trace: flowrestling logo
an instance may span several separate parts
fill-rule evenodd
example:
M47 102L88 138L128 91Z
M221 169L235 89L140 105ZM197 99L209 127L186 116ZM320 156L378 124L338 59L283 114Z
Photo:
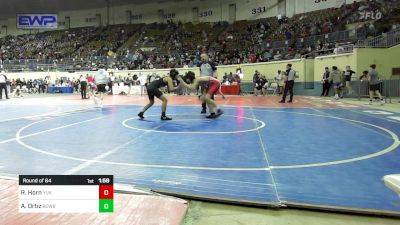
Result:
M56 14L18 14L17 17L17 28L22 29L53 29L58 27L57 16Z
M360 16L360 20L378 20L382 18L382 13L379 11L361 11L363 12L359 12Z

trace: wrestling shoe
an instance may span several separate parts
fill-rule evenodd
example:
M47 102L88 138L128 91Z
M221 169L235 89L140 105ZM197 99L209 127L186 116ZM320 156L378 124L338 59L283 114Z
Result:
M218 115L214 113L212 113L208 116L205 117L208 119L213 119L218 117Z
M161 116L161 120L172 120L172 118L165 116Z
M138 115L139 118L140 116L140 119L144 119L144 113L142 112L141 111Z
M218 117L222 115L223 113L224 115L224 111L220 109L218 109L216 114L217 116Z

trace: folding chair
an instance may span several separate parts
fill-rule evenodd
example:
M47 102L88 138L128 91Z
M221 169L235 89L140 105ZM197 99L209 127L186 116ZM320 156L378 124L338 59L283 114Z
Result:
M278 88L278 84L276 82L272 82L267 88L266 90L267 92L266 94L268 95L271 91L272 95L276 95L277 93Z

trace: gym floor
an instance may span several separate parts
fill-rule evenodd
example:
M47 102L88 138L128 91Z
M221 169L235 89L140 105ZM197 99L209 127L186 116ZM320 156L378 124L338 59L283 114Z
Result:
M12 178L20 174L113 174L117 183L128 184L136 187L188 198L282 208L278 210L264 210L272 215L290 215L291 219L309 215L326 215L321 212L289 210L285 207L300 207L349 212L400 216L400 198L380 181L384 175L398 173L400 168L399 153L400 116L398 103L381 106L365 106L366 101L333 100L329 98L297 97L293 104L279 104L279 97L229 96L225 99L217 98L217 103L222 106L225 114L214 120L208 120L201 115L198 99L194 96L170 96L167 114L173 117L173 121L159 121L160 108L157 104L145 114L145 120L138 120L136 115L147 101L147 97L129 96L106 96L103 109L95 108L92 100L81 100L78 95L46 95L1 101L0 124L0 148L4 156L0 160L0 174ZM196 202L191 202L184 224L208 224L214 217L207 216L199 220L194 220L198 211L209 213L244 210L246 215L262 220L264 209ZM334 218L352 216L339 214L329 214ZM372 217L377 220L391 220ZM262 217L254 217L253 213Z

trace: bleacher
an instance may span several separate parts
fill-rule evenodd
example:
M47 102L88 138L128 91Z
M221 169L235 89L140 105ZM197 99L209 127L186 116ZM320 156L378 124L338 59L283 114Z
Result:
M400 19L396 13L399 9L400 1L388 1L384 4L378 1L371 2L359 2L336 9L326 9L295 15L291 18L284 18L280 21L275 17L246 21L237 21L230 25L225 22L211 23L173 23L175 22L128 25L113 25L105 27L92 27L74 28L67 30L43 32L35 34L16 36L8 36L0 39L1 55L4 65L19 65L17 69L30 69L39 68L34 64L53 64L55 61L58 65L72 63L69 69L95 68L97 63L106 63L120 69L181 67L185 64L192 65L203 47L208 48L211 58L220 64L229 64L253 62L255 56L257 62L264 61L296 58L305 55L309 57L318 56L321 49L330 49L322 52L332 52L332 46L337 43L350 44L367 37L366 25L357 30L355 35L344 30L349 23L358 22L359 10L365 9L372 10L380 9L386 18L378 21L368 21L368 25L375 22L375 37L381 34L382 30L388 30L387 24L393 24ZM141 60L136 60L136 55L140 55Z

